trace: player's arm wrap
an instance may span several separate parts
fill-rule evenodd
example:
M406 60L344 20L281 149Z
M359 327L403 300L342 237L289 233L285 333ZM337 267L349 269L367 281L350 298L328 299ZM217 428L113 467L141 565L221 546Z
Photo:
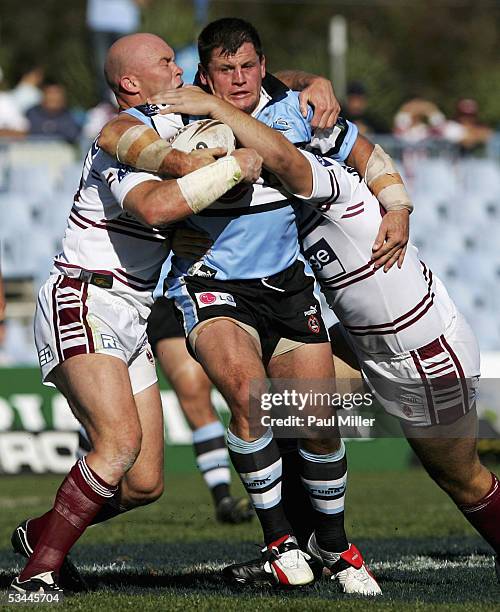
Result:
M231 156L226 156L211 164L197 170L176 180L184 198L195 215L206 208L243 179L243 174L239 164L235 157Z
M386 211L394 211L406 209L411 213L413 209L413 205L405 187L402 179L395 167L393 160L379 145L375 145L367 163L365 175L365 180L372 192L377 198Z
M165 157L171 153L172 149L165 140L161 139L153 129L146 125L137 125L127 129L120 137L117 144L117 157L120 162L138 169L148 171L157 174Z

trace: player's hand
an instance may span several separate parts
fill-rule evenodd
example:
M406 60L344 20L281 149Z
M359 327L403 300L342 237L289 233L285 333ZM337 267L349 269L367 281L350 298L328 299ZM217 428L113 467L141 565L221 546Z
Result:
M312 129L321 128L333 128L336 122L341 109L340 105L336 98L331 82L327 79L323 77L317 76L307 87L303 89L299 96L300 108L303 116L307 117L307 108L309 103L314 109L314 113L311 122Z
M386 272L397 262L399 269L402 266L406 252L409 235L409 212L406 210L395 211L387 212L382 219L377 236L372 248L372 259L374 262L374 268L377 269L384 266L384 272Z
M243 176L243 182L250 183L254 183L259 179L262 168L263 159L254 149L248 148L235 149L232 154L237 160L240 166Z
M177 113L181 113L193 115L205 115L209 116L216 106L218 102L218 98L205 92L197 86L186 86L156 94L147 99L150 102L159 106L166 105L160 110L160 114Z
M171 244L171 248L175 255L181 258L194 259L201 259L209 250L212 246L213 242L208 235L203 232L188 228L179 228L174 231Z
M188 154L189 158L189 165L185 172L183 172L182 176L215 162L219 158L225 156L227 153L227 149L220 147L215 148L195 149Z

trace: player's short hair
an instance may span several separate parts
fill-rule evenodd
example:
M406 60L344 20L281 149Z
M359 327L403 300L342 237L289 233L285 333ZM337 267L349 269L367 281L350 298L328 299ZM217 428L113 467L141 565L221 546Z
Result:
M214 49L221 47L223 54L233 55L245 43L252 43L260 60L263 56L261 40L257 31L253 25L239 18L223 18L210 23L203 29L198 38L198 49L200 62L204 68L207 68L211 58Z

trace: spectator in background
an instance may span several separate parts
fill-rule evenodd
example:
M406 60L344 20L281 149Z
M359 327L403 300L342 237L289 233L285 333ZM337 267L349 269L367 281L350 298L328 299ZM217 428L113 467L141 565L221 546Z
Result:
M87 7L86 22L91 38L92 51L94 56L96 84L100 101L108 101L110 91L104 76L104 63L108 49L117 39L125 35L137 32L140 25L140 9L148 4L150 0L87 0Z
M30 109L27 113L27 117L30 123L29 134L48 136L62 139L72 144L76 142L80 133L80 127L73 116L67 105L66 89L62 84L48 80L42 87L42 99L40 104Z
M21 75L17 84L10 92L11 95L18 108L22 113L26 113L28 109L40 103L42 96L41 87L45 73L44 69L41 65L25 64L20 73Z
M0 137L9 138L21 138L25 136L29 128L29 122L19 109L10 91L5 90L5 83L3 80L3 72L0 67Z
M475 152L486 144L492 136L493 130L479 121L479 106L476 100L469 98L463 98L458 101L456 106L455 121L458 125L462 127L462 136L460 140L460 144L463 152Z
M360 133L363 135L387 133L387 128L370 113L368 109L369 103L368 93L364 84L359 81L353 81L348 84L347 91L346 102L342 109L342 115L347 119L356 124Z
M100 132L103 126L117 114L118 110L114 96L112 93L107 100L102 100L94 107L88 110L82 130L82 135L85 141L92 141Z
M441 138L443 135L443 130L447 121L445 116L433 102L420 98L413 98L402 105L394 118L394 132L396 136L409 143L414 143L431 138Z

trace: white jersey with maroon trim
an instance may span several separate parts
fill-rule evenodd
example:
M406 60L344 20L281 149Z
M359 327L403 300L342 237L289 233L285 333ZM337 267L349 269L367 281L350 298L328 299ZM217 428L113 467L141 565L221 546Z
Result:
M314 177L314 191L308 203L298 203L299 232L304 253L316 274L329 304L355 344L366 354L401 354L421 347L441 336L451 324L456 313L456 308L442 283L418 257L418 249L409 243L402 269L394 265L386 274L382 269L374 270L371 249L376 237L382 217L379 203L356 172L329 159L307 154L311 160ZM314 199L318 200L313 209L309 203Z
M166 233L142 224L132 215L123 209L123 202L128 192L134 187L147 180L161 180L149 173L137 171L121 164L106 154L94 143L86 158L80 183L70 214L62 245L62 252L55 257L51 274L63 274L70 277L88 280L91 272L104 276L104 286L109 291L120 296L139 310L143 317L147 318L152 302L152 292L157 282L162 263L168 255ZM112 277L112 287L109 281Z

